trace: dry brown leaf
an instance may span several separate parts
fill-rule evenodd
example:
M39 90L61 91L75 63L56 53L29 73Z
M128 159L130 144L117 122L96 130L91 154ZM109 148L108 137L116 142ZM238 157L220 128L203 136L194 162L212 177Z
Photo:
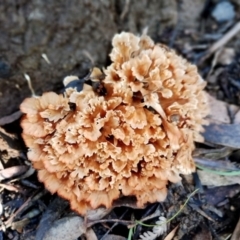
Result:
M230 119L229 117L227 108L228 104L222 101L218 100L211 96L212 95L207 94L208 96L209 105L210 109L209 117L211 121L211 122L224 123L230 123Z
M93 228L88 228L85 234L85 239L88 240L98 240L98 239L95 233L92 229Z
M205 132L203 134L205 141L212 143L237 149L240 148L240 124L220 124L212 123L207 126L203 127L205 128Z
M218 57L217 62L218 63L222 64L223 65L227 65L233 62L236 52L235 49L231 48L227 48L228 47L221 49L221 50Z
M20 142L18 139L16 134L9 133L5 131L5 129L0 127L0 157L5 161L11 158L15 158L20 156L20 151L21 147L22 147Z
M11 229L14 230L19 231L17 232L22 233L24 227L26 227L26 226L30 221L29 219L25 218L19 221L13 222L11 225Z
M35 237L35 240L43 240L43 238L45 234L51 227L54 222L58 219L60 219L63 214L68 206L68 203L62 199L58 197L55 197L51 202L47 208L43 213L41 217L40 223L39 223ZM34 199L35 200L40 199L35 197L39 196L37 197L42 196L39 194L35 196Z
M164 239L165 240L172 240L175 235L177 230L179 226L178 224Z
M101 240L126 240L126 238L118 235L110 234L108 235Z
M52 226L46 233L43 238L43 240L54 240L59 239L70 240L74 240L76 239L87 232L87 229L85 224L83 218L76 216L72 217L66 217L56 221L52 224Z
M0 170L0 181L3 180L8 179L13 177L18 176L26 172L28 168L27 166L12 166L14 167L5 168L7 169Z
M239 108L234 117L234 119L233 123L235 124L239 124L240 122L240 111Z
M223 186L210 188L206 188L204 192L206 201L209 204L215 206L222 202L226 201L228 198L232 198L238 194L239 194L240 190L240 188L239 184L234 184L236 185Z
M198 170L197 172L199 177L202 184L202 185L209 186L224 186L236 184L240 184L240 179L239 175L237 176L226 176L214 174L203 170Z
M240 124L239 126L240 118L239 107L232 105L228 104L225 102L216 99L212 96L208 95L210 110L209 121L209 125L204 127L205 131L203 135L206 141L215 144L217 144L234 148L240 148ZM233 122L233 124L229 123Z
M21 111L17 111L12 114L7 116L5 116L1 118L0 119L0 126L1 126L12 123L13 122L20 118L22 115Z
M215 170L222 171L238 171L239 169L234 163L228 160L216 160L209 158L198 158L194 157L194 160L196 164L198 164L203 167L208 168Z
M17 187L13 186L14 185L0 183L0 187L5 189L9 191L11 191L18 192L19 190Z
M31 176L35 171L35 169L34 168L30 166L28 170L22 175L21 176L10 181L11 182L15 182L21 180L22 180Z
M94 221L99 220L101 219L109 213L112 209L113 208L108 209L100 207L100 208L95 209L93 210L89 210L86 215L85 218L89 221Z

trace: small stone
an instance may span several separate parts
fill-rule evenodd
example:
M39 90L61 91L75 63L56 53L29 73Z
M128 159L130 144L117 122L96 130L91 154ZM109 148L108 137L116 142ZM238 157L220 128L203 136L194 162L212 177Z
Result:
M235 16L234 6L228 1L222 1L218 3L217 3L213 10L211 14L214 19L218 22L221 22L233 20Z

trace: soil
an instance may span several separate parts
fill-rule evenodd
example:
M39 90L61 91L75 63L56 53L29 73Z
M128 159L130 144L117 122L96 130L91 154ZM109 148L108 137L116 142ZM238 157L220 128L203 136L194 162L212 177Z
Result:
M20 137L21 130L19 124L20 119L19 106L22 101L33 94L26 80L29 76L35 94L40 95L45 92L50 91L60 92L63 88L62 81L65 76L70 75L85 76L93 66L102 68L107 66L110 61L108 55L111 49L111 41L114 34L123 31L127 31L140 35L144 30L157 42L161 42L173 48L189 60L198 65L200 73L208 82L207 90L215 97L229 103L240 105L240 99L239 67L240 58L236 50L234 58L229 57L230 64L216 63L211 70L214 55L201 62L201 59L206 53L208 48L230 29L239 19L240 0L231 1L234 7L235 17L227 22L218 22L211 17L211 11L218 1L208 0L183 0L179 1L171 0L131 0L122 1L114 0L75 0L71 1L9 0L0 2L0 126L0 153L2 169L13 166L29 165L26 155L26 149ZM198 213L191 214L191 205L187 208L184 217L175 218L171 230L180 222L180 226L177 239L193 239L197 232L208 230L213 238L217 239L218 233L225 231L232 232L238 219L237 215L231 214L230 204L220 210L228 216L218 223L211 224ZM32 174L28 179L12 184L18 191L2 188L1 200L4 205L3 217L0 221L6 222L13 213L13 209L17 209L33 195L34 191L43 190L42 186L37 180L36 175ZM32 204L32 208L41 212L24 227L2 227L0 239L34 239L37 227L52 198L49 194L44 192L44 198ZM175 205L180 207L184 202L184 196L193 190L190 183L189 189L172 189L172 196L169 196L169 203L162 206L166 213ZM240 38L239 34L223 46L234 50L240 48ZM107 226L100 226L96 231L101 237L106 230L100 230ZM233 199L233 206L239 210L239 204ZM214 78L209 78L209 71L213 72ZM118 218L121 214L117 211L113 216ZM142 210L135 215L144 215ZM128 217L135 211L129 210ZM192 202L196 209L197 202ZM235 191L240 190L237 185ZM229 82L225 79L234 79ZM144 230L137 229L138 233ZM121 228L115 232L121 232ZM136 233L133 239L137 239ZM126 233L127 228L123 228Z

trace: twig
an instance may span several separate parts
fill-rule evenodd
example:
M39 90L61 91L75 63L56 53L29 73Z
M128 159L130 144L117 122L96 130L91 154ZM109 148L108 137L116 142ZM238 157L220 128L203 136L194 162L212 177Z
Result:
M170 38L170 42L168 46L171 48L173 48L174 43L181 29L182 25L181 19L182 15L181 17L183 10L182 12L181 5L180 1L177 1L177 11L178 13L177 22L174 27L172 34Z
M112 227L102 236L100 240L104 239L109 233L118 223L116 223L118 222L114 223ZM128 211L128 209L120 216L120 220L123 218Z
M28 74L24 73L24 75L23 73L24 77L26 80L28 84L28 86L30 90L33 97L37 96L36 95L34 89L33 89L30 77Z
M159 217L161 213L160 210L156 210L154 213L146 217L141 219L141 222L147 221L153 218Z
M45 53L41 53L43 54L41 55L44 60L50 65L51 63L48 57Z
M147 217L159 217L161 213L159 207L155 210L153 214L149 214L152 212L153 208L155 208L155 204L147 210L142 217L144 220ZM138 237L142 229L142 226L141 225L137 225L135 228L134 235L133 234L133 239L137 239L137 235ZM158 205L160 205L159 203Z
M90 222L87 224L87 228L88 228L98 223L103 223L107 222L118 223L125 225L134 224L134 221L123 220L115 219L100 219L102 220L98 220Z
M95 61L94 60L94 59L90 53L86 50L83 50L82 52L85 56L86 57L90 60L91 64L94 66Z
M206 79L210 79L209 78L213 71L215 67L218 62L219 57L222 52L222 48L221 48L217 50L213 58L211 65L211 67L206 77Z
M24 209L35 201L37 200L45 194L45 192L43 191L41 192L36 195L36 192L34 192L34 194L28 198L18 210L16 210L16 212L12 214L10 218L6 221L4 223L5 228L6 228L10 227L13 221L18 214Z
M202 210L198 208L196 208L195 211L196 211L204 217L208 219L210 221L214 222L216 221L209 216Z
M22 115L21 111L17 111L12 114L7 116L5 116L1 118L0 119L0 126L1 126L12 123L13 122L20 118Z
M240 30L240 22L239 22L231 29L220 39L211 46L207 51L206 55L201 58L199 62L200 64L204 61L220 48L222 47L232 39Z
M10 227L15 217L29 204L32 198L32 197L33 196L29 197L26 201L16 212L12 214L10 218L4 223L6 228Z
M129 10L129 8L130 0L125 0L125 3L124 8L120 16L120 19L123 20L127 14Z

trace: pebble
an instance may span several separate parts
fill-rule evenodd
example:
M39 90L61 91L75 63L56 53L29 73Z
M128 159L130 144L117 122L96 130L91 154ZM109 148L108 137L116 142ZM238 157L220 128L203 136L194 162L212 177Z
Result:
M233 20L235 16L234 6L228 1L222 1L218 3L217 3L213 10L211 14L214 19L218 22L223 22Z

